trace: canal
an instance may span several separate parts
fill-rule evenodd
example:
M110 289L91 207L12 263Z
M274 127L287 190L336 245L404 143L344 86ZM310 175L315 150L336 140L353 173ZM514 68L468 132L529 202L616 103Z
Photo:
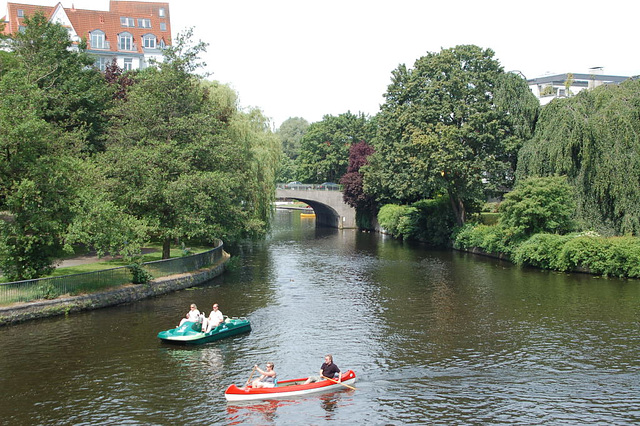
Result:
M640 423L640 282L524 269L500 261L452 251L434 251L381 236L352 230L316 229L312 219L301 218L297 212L277 211L272 234L266 241L244 246L235 270L199 287L132 304L0 328L0 423L25 425L172 424L363 424L386 425L413 424L626 424ZM316 373L328 352L342 370L353 369L358 376L357 389L264 403L228 405L223 394L227 385L246 383L254 364L273 362L280 379L302 377ZM160 343L155 334L175 326L188 309L191 302L208 313L215 302L225 315L250 318L254 330L247 334L198 347L180 347Z

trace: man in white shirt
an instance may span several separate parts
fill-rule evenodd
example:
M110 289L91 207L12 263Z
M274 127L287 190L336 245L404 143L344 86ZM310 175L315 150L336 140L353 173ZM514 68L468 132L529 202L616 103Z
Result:
M209 317L204 319L202 327L202 332L207 333L224 321L223 313L218 309L218 304L213 304L211 313L210 313Z

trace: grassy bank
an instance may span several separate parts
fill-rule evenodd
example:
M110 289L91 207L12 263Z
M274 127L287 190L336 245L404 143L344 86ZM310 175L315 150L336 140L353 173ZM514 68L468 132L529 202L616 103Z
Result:
M130 265L132 261L117 257L113 258L108 256L101 259L82 249L78 249L75 253L66 257L59 259L61 265L72 264L68 266L59 266L50 274L42 278L54 277L66 275L70 275L103 270ZM138 260L141 263L162 260L162 245L158 243L148 245L143 249L143 253ZM171 249L170 254L171 258L181 257L186 254L197 254L211 249L211 247L199 246L194 246L185 250L180 247L175 247ZM8 282L3 275L0 274L0 283Z

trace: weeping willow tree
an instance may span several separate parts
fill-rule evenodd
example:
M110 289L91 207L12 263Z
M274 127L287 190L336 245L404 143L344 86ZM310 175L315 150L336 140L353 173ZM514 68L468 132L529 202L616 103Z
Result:
M606 235L640 235L640 81L627 81L618 86L603 86L591 91L583 91L571 98L553 101L543 109L539 118L534 137L526 143L520 151L516 176L518 180L533 176L566 175L576 192L577 216L585 228L596 230Z

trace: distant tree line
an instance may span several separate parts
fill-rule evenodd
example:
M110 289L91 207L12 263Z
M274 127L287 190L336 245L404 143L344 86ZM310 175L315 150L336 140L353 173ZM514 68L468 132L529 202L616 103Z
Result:
M603 86L554 101L542 108L520 75L503 71L492 50L470 45L462 45L418 58L412 68L402 65L395 69L379 113L373 117L346 113L307 125L294 156L285 164L292 179L313 183L329 180L341 182L345 201L357 208L359 226L370 227L376 221L388 232L400 238L416 239L438 246L453 244L461 248L477 247L509 256L521 263L537 264L520 247L534 235L546 234L597 237L600 245L606 237L626 236L632 243L625 243L624 263L640 262L640 250L635 248L640 230L640 80L629 80L619 85ZM536 265L556 269L580 268L578 263L548 261ZM588 269L621 276L633 276L617 267L601 268L592 262ZM496 210L499 224L492 226L481 225L481 213ZM497 210L489 201L501 201L506 200Z
M271 130L268 120L258 110L240 111L235 93L228 87L198 75L200 54L207 48L203 43L191 44L191 31L182 34L164 52L164 59L153 66L140 71L124 72L113 63L102 73L96 68L83 43L75 49L62 25L49 23L41 13L25 19L25 30L1 41L5 50L0 49L0 217L0 268L9 280L34 278L50 272L62 252L80 244L104 253L134 257L149 240L162 241L164 258L168 258L171 242L184 241L211 242L216 237L230 244L244 238L261 236L268 230L277 166L280 161L280 141Z

